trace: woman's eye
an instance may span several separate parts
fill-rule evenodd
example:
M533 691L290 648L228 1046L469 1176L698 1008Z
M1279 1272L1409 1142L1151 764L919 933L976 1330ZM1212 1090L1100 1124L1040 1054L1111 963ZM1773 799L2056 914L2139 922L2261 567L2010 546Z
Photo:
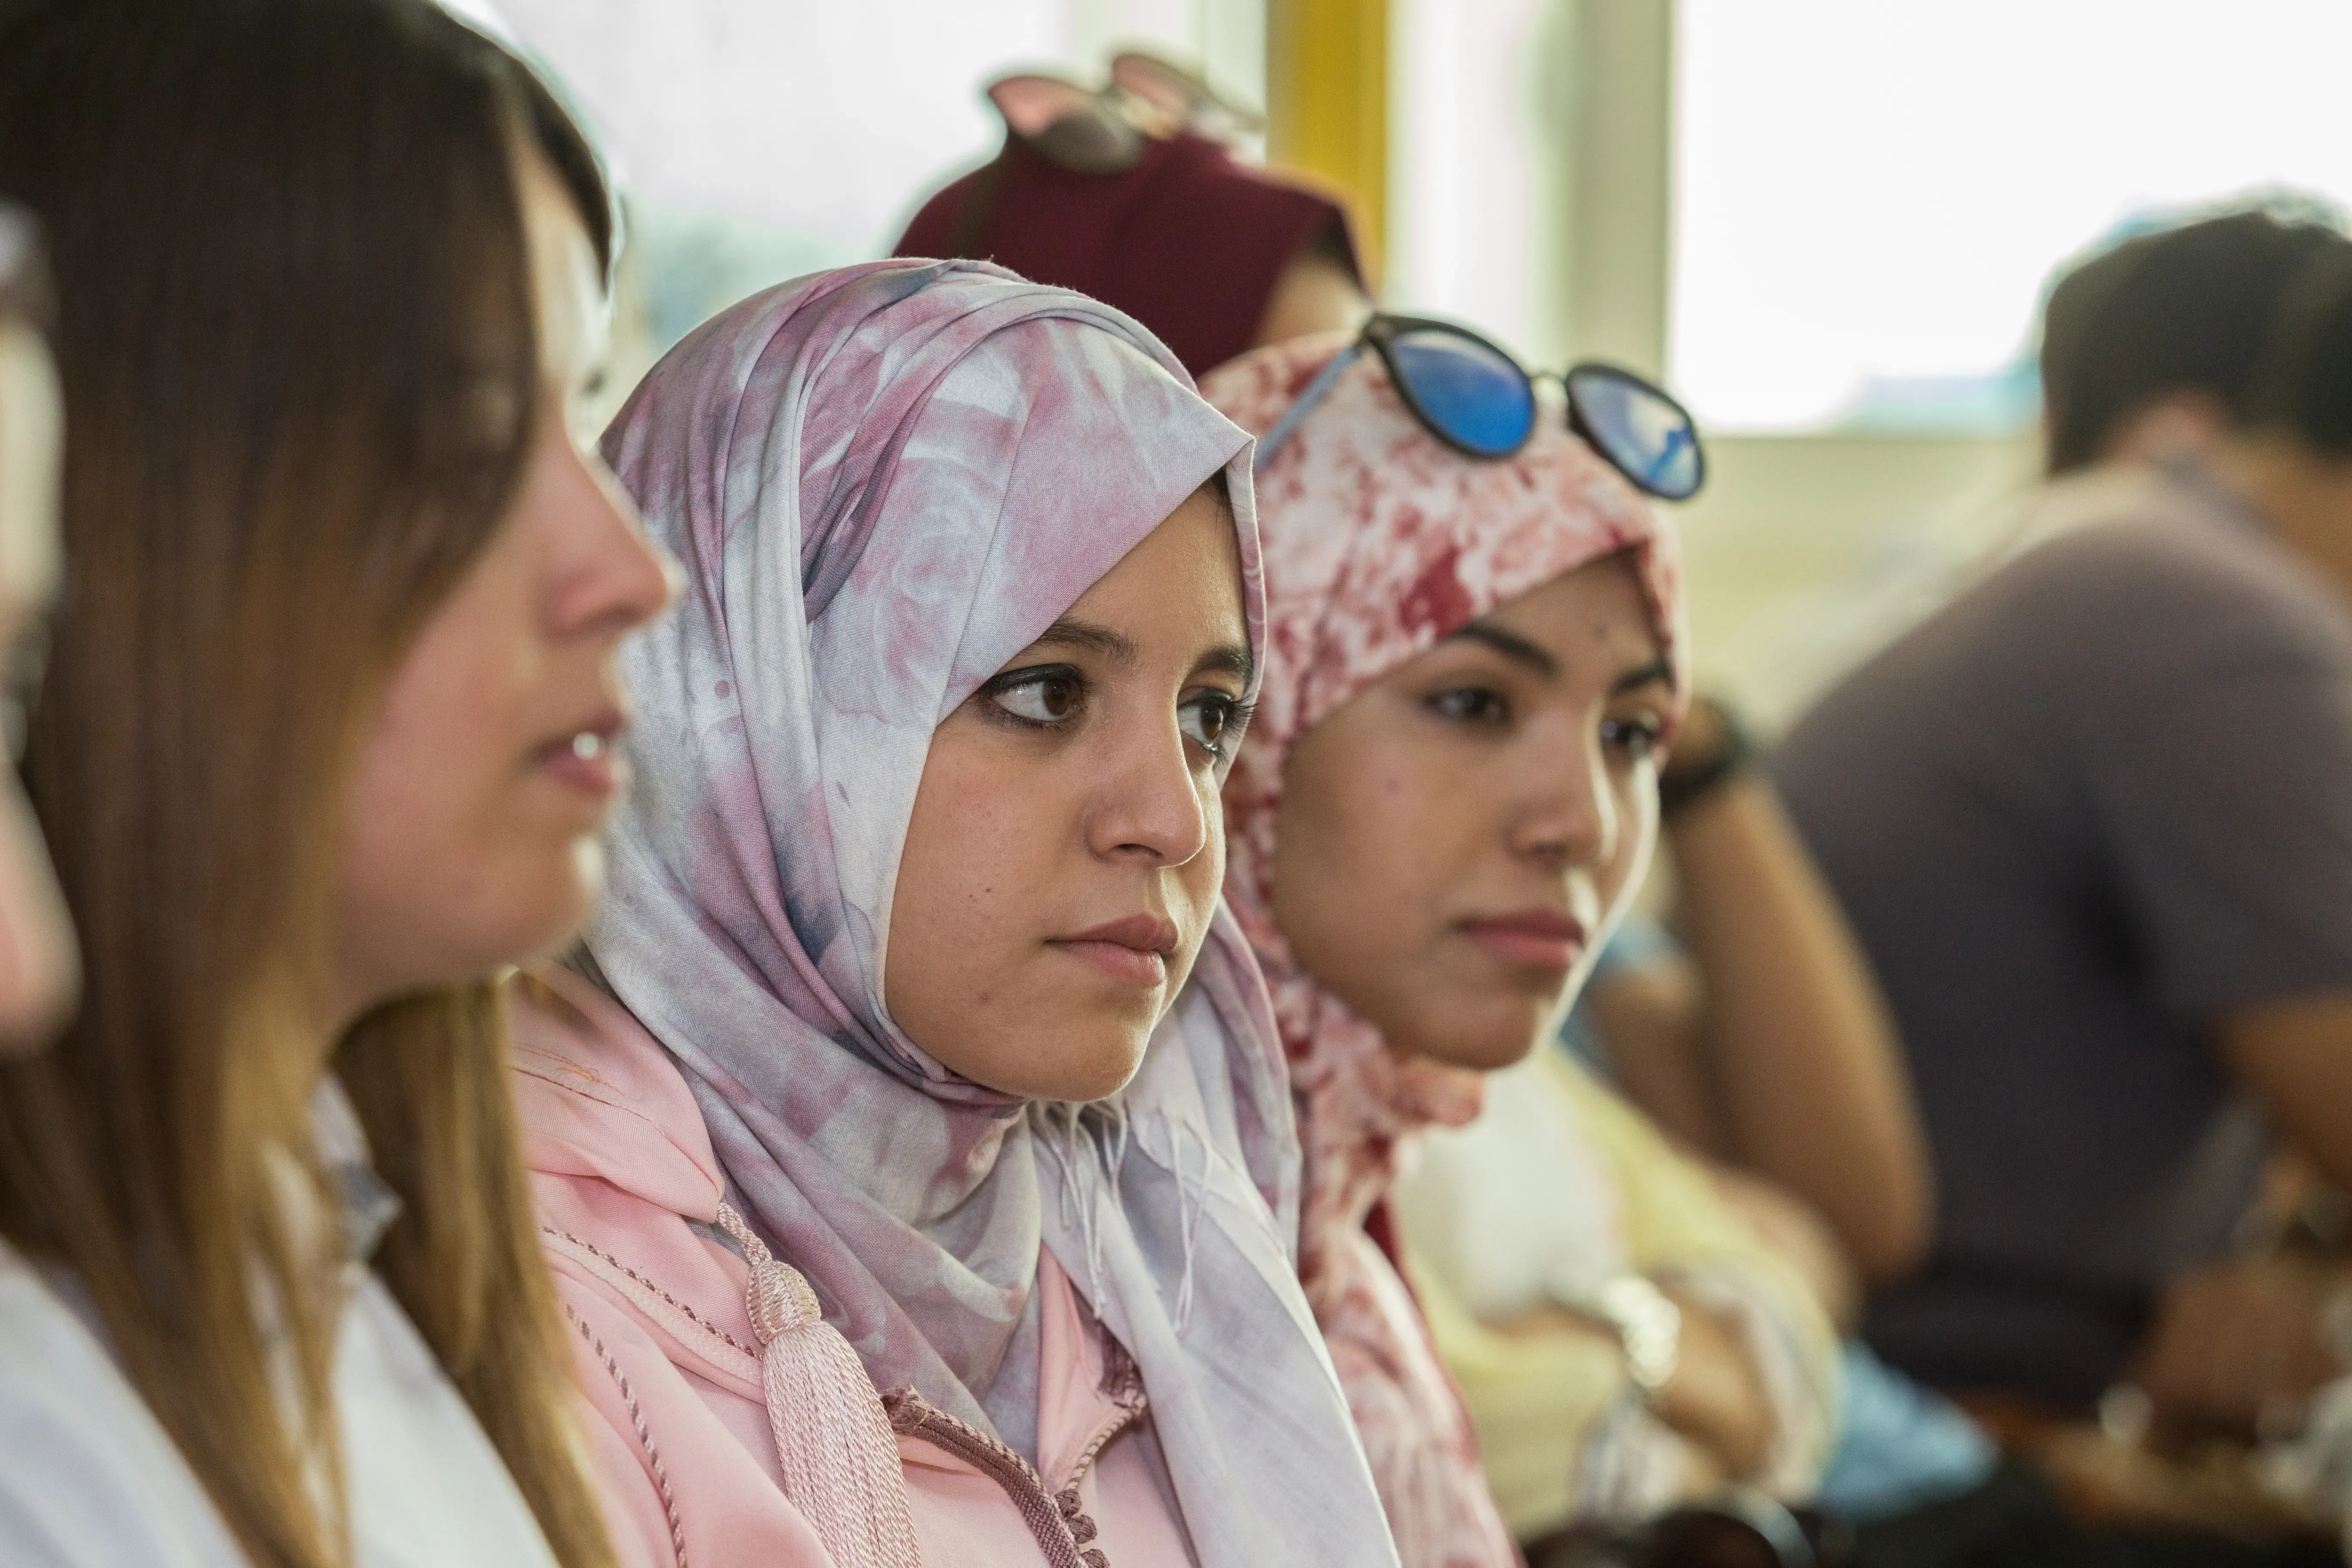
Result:
M1248 714L1239 700L1224 693L1210 692L1195 696L1180 708L1180 727L1184 734L1214 757L1223 759L1236 744Z
M1634 761L1649 759L1655 754L1663 739L1663 727L1658 721L1649 719L1622 720L1604 720L1601 727L1601 734L1603 744Z
M1080 705L1082 684L1073 674L1040 674L1019 677L1009 683L991 686L987 693L990 700L1003 713L1023 723L1038 726L1056 725L1071 717Z
M1442 717L1458 722L1472 724L1499 725L1508 721L1509 707L1502 694L1490 689L1471 687L1444 690L1426 699L1429 707Z

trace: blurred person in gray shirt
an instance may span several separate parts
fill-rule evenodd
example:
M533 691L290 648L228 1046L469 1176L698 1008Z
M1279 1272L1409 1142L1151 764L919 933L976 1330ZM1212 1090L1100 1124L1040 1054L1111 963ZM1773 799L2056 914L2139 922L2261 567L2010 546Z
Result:
M2352 1189L2352 246L2335 226L2244 211L2137 237L2073 269L2048 300L2042 360L2050 478L2033 499L2031 545L1852 674L1793 727L1773 759L1775 780L1876 969L1903 1037L1930 1145L1937 1192L1935 1233L1923 1266L1872 1300L1864 1332L1893 1363L1946 1390L2007 1397L2054 1416L2083 1415L2120 1381L2144 1389L2163 1430L2246 1435L2292 1426L2309 1394L2340 1370L2329 1309L2348 1300L2341 1268L2245 1245L2266 1152L2284 1143L2339 1188Z

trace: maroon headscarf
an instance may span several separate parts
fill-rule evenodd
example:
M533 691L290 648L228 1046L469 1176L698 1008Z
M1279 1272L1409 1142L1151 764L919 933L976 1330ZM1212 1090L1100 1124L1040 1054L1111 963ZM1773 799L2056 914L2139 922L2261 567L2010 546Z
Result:
M995 261L1034 281L1076 289L1113 306L1144 323L1196 377L1251 348L1279 275L1291 259L1312 244L1324 243L1361 279L1343 207L1325 195L1236 161L1223 145L1190 131L1147 139L1134 166L1112 174L1082 174L1062 166L1018 134L1009 134L997 159L946 186L925 203L894 249L901 257L971 258Z

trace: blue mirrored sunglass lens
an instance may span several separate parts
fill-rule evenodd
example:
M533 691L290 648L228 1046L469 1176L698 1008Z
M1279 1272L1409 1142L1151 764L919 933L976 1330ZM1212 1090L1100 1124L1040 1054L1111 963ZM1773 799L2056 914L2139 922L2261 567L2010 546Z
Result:
M1633 379L1604 371L1584 370L1570 377L1570 395L1593 441L1631 477L1656 495L1672 500L1685 499L1697 490L1703 472L1696 431L1684 413L1653 389Z
M1524 374L1509 359L1473 340L1450 332L1419 328L1398 333L1388 347L1398 377L1425 416L1449 438L1480 456L1501 457L1516 452L1531 434L1535 414L1534 392Z

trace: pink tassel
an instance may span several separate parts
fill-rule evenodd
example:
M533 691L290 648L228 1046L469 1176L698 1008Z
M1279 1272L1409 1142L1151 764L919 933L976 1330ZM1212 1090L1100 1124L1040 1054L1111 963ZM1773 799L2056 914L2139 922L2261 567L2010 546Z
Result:
M813 1290L799 1271L778 1260L731 1206L720 1205L719 1224L741 1247L751 1270L747 1297L750 1314L761 1346L764 1392L787 1498L811 1523L836 1568L920 1568L897 1443L877 1393L847 1340L824 1319Z

